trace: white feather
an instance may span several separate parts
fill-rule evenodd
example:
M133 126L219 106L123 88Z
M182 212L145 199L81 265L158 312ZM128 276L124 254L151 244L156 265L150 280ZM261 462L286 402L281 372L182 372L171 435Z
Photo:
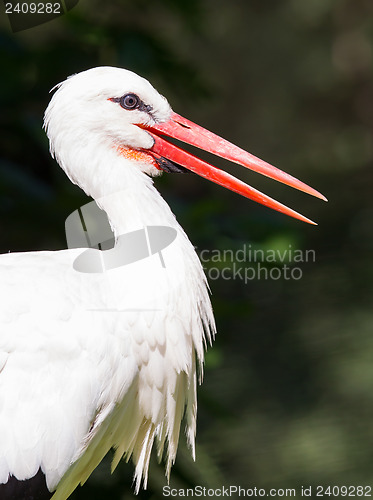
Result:
M194 441L196 426L196 356L202 364L204 344L213 338L215 327L204 274L192 245L146 174L159 174L153 165L129 161L119 156L114 145L123 144L144 148L151 147L151 136L132 123L147 120L139 111L127 112L107 101L111 97L134 91L153 107L153 117L159 121L167 120L171 111L167 101L155 91L147 81L127 71L114 68L97 68L72 77L59 86L46 112L45 123L53 154L72 181L79 184L106 212L116 236L151 225L167 225L178 231L175 241L163 251L164 268L157 255L101 274L78 273L71 265L82 249L47 252L5 254L0 257L1 334L0 341L0 483L6 482L10 474L21 480L32 477L41 466L50 490L57 488L53 500L65 500L79 483L83 483L110 449L116 449L113 469L123 455L127 461L131 456L136 466L135 475L137 493L142 480L146 486L150 453L155 441L160 459L166 447L166 469L167 477L175 459L182 418L185 412L187 438L194 456Z

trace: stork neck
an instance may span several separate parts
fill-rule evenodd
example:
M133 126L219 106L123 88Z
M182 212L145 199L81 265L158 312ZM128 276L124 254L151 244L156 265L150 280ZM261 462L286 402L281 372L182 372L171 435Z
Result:
M111 144L97 140L94 146L91 141L83 142L83 138L80 141L69 142L80 147L64 149L65 155L56 155L58 162L73 182L79 185L89 196L93 197L100 208L106 212L113 231L116 237L126 233L143 227L147 225L166 225L176 228L180 227L177 222L169 207L154 186L153 179L143 172L145 165L119 156L116 148Z
M168 225L173 227L178 226L177 222L171 211L166 203L152 184L148 183L145 187L141 185L141 189L124 189L103 197L96 200L98 206L106 212L113 231L116 237L126 233L143 227L147 225Z
M110 181L96 185L95 192L90 193L95 199L98 206L106 212L113 231L116 237L126 233L143 227L147 225L165 225L177 228L179 227L175 217L167 204L155 187L152 178L142 172L139 166L130 162L120 159L119 164L110 169Z

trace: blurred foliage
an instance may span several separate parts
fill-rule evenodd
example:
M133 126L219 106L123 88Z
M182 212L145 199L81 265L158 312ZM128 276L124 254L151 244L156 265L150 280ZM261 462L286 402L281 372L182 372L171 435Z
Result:
M49 90L66 76L96 65L119 65L140 73L168 98L174 109L313 185L331 199L327 205L214 158L214 162L319 222L319 227L311 227L272 212L191 175L166 175L156 183L199 251L251 248L315 250L316 262L301 263L301 280L268 280L214 279L210 281L219 334L207 356L205 381L200 390L196 464L182 441L170 482L175 488L199 484L211 487L234 484L244 487L286 487L372 484L373 434L373 337L372 286L373 82L373 4L371 0L275 0L269 3L258 0L112 0L105 2L82 0L69 14L42 26L13 35L4 15L1 21L0 50L2 73L0 80L0 171L1 251L64 248L64 219L87 199L77 187L71 185L48 154L48 144L41 127ZM132 495L132 466L122 463L111 477L108 457L84 486L71 497L77 499L125 498ZM139 499L162 498L163 469L152 461L148 491L141 491Z

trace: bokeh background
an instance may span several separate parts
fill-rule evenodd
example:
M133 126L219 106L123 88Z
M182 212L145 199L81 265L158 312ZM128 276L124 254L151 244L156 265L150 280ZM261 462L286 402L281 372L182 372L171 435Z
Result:
M73 210L89 201L77 187L72 185L49 156L47 141L41 126L51 87L71 74L100 64L126 67L149 79L168 99L175 110L312 185L330 198L328 204L219 160L214 163L319 222L316 228L273 212L192 175L165 175L155 182L198 250L255 248L315 250L316 262L301 263L301 280L234 280L214 279L210 281L218 329L217 341L207 354L204 386L200 387L196 462L192 462L183 437L171 479L171 487L239 485L246 488L296 488L299 494L301 486L373 485L373 313L372 309L373 191L373 82L373 4L371 0L274 0L266 3L261 0L83 0L66 15L41 26L13 34L5 14L1 14L0 48L1 68L0 202L1 252L65 248L64 220ZM109 456L72 499L121 499L132 497L132 464L121 464L111 477ZM162 467L152 460L148 490L140 492L138 499L161 498L165 481ZM269 269L282 263L262 263ZM218 264L206 262L207 271ZM234 267L232 260L220 264ZM252 261L238 264L250 268Z

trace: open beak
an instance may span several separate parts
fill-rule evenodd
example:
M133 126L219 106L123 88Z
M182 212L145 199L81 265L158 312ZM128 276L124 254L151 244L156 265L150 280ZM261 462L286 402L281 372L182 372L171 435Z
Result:
M311 224L317 224L307 218L248 185L226 172L211 165L168 141L159 134L177 139L226 159L321 199L327 201L322 194L292 176L265 162L200 126L173 112L169 120L151 127L144 127L154 137L154 146L148 151L158 160L166 159L190 170L195 173L259 203L290 216Z

